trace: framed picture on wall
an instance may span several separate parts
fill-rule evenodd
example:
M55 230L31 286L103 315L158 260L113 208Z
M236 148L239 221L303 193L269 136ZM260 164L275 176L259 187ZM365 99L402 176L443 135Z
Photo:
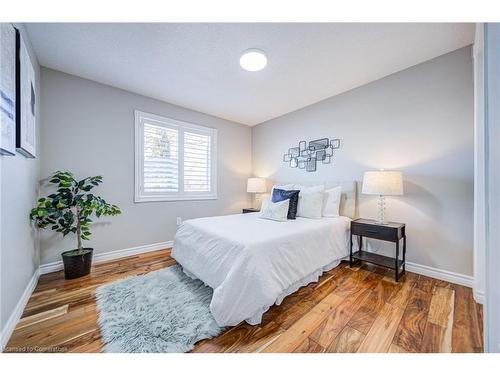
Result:
M36 91L35 72L27 49L23 39L18 30L16 33L17 56L16 63L17 73L16 82L17 94L16 117L16 150L27 157L36 158Z
M14 155L16 150L16 30L10 23L0 23L0 133L0 154L5 155Z

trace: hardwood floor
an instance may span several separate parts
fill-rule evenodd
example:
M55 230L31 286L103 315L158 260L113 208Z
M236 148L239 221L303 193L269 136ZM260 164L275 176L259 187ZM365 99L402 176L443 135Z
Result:
M482 306L475 303L469 288L409 273L397 284L383 269L366 265L351 269L343 262L340 266L323 275L317 283L312 283L286 298L280 306L273 306L264 316L261 325L251 326L245 323L229 328L218 337L197 343L193 352L385 352L396 353L419 352L482 352ZM23 352L99 352L103 346L98 326L94 290L100 285L129 276L142 274L175 264L168 249L95 265L91 275L77 280L64 280L61 272L42 275L7 346L6 351Z

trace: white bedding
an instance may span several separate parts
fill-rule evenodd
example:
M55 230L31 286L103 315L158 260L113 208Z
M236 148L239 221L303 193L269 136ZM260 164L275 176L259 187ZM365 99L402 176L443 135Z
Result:
M334 218L310 219L298 217L294 220L283 222L272 221L259 218L259 213L249 213L187 220L178 228L175 238L172 255L188 275L198 278L214 289L210 309L217 323L221 326L234 326L245 320L251 324L259 324L263 314L274 304L280 304L283 298L318 278L323 272L336 266L348 253L348 236L350 219L342 216Z

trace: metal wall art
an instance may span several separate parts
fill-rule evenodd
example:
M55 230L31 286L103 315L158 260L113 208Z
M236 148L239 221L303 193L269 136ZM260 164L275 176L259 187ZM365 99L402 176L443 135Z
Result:
M341 143L340 139L333 139L324 138L310 141L308 146L306 141L300 141L298 147L289 148L287 153L283 155L283 162L287 162L291 168L305 169L309 172L315 172L317 168L317 163L330 164L335 154L335 150L339 149Z

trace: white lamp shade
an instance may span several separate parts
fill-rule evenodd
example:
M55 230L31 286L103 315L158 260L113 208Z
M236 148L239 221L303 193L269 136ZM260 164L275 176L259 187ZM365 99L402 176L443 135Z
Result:
M263 178L248 178L247 185L247 192L250 193L265 193L266 191L266 180Z
M403 185L402 172L396 171L369 171L364 173L362 191L363 194L374 195L403 195Z

